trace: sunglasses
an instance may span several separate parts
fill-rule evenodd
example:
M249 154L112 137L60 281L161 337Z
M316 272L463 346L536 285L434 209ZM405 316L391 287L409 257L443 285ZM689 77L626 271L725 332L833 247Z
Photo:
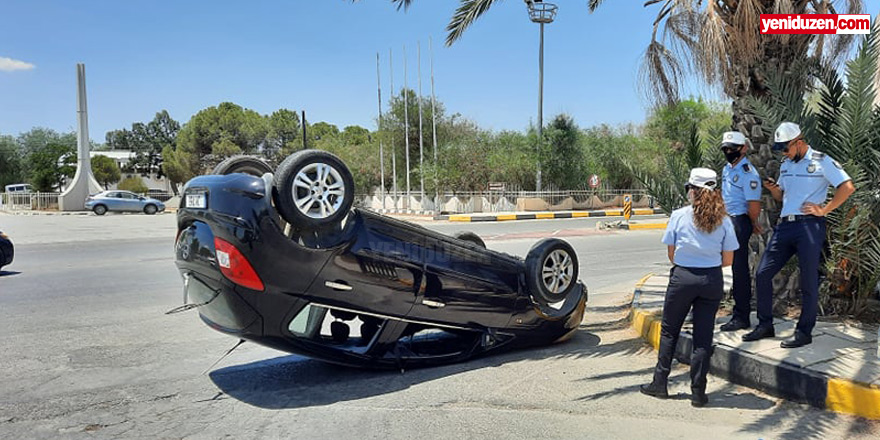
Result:
M788 153L790 148L793 147L791 146L802 138L798 137L794 139L793 139L787 143L785 147L781 150L784 154Z
M742 146L729 147L726 146L721 148L722 152L726 154L726 153L737 152L741 150L742 148Z

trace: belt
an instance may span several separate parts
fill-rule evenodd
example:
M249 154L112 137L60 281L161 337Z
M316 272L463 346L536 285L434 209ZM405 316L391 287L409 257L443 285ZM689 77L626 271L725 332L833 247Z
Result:
M779 223L796 222L811 219L816 219L821 218L813 215L812 215L788 215L784 216L780 216Z
M734 218L742 216L746 216L749 214L729 214L729 217Z

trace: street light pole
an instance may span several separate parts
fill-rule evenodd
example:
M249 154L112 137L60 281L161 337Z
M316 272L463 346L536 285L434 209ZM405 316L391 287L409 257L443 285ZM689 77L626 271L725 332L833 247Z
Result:
M542 187L541 160L540 152L543 139L542 130L543 132L543 58L544 36L544 23L541 21L540 26L539 63L539 82L538 105L538 126L537 130L538 136L538 141L536 183L536 191L541 191Z
M537 146L537 152L536 191L541 191L542 187L542 182L540 158L540 152L543 141L543 60L544 34L544 24L553 22L558 8L555 4L544 2L540 0L524 0L528 8L531 21L539 23L540 27L539 62L539 80L538 103L538 124L537 131L538 135Z

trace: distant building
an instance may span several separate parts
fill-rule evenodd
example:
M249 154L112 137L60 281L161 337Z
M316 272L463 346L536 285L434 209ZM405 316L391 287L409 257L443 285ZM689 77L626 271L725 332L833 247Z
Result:
M153 189L158 189L167 192L172 192L171 185L167 178L157 176L157 170L151 171L147 176L140 173L129 171L128 163L135 158L135 153L128 150L106 150L104 151L90 151L90 159L99 155L109 157L115 161L122 171L120 180L136 176L141 177L148 188ZM116 189L116 185L111 185L111 189Z

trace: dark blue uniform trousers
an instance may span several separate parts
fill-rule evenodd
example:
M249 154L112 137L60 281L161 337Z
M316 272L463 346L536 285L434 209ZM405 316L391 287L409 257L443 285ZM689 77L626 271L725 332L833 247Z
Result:
M763 255L756 274L757 313L760 326L772 327L772 314L773 298L772 279L796 252L798 259L800 271L800 286L802 293L802 311L796 327L798 331L810 336L815 325L818 306L818 271L822 249L826 236L826 221L824 217L804 216L795 221L778 223Z
M682 326L689 311L693 308L693 350L690 366L691 387L704 389L706 385L706 377L710 366L709 361L713 351L712 342L716 313L723 295L723 279L721 267L707 268L689 268L675 265L670 273L670 279L666 294L662 318L658 362L655 368L654 383L666 383L671 370L672 361Z
M734 253L732 268L733 280L731 291L734 302L734 306L732 319L750 324L750 317L752 290L751 281L751 272L749 266L749 241L753 231L752 221L747 214L730 217L734 227L739 247Z

